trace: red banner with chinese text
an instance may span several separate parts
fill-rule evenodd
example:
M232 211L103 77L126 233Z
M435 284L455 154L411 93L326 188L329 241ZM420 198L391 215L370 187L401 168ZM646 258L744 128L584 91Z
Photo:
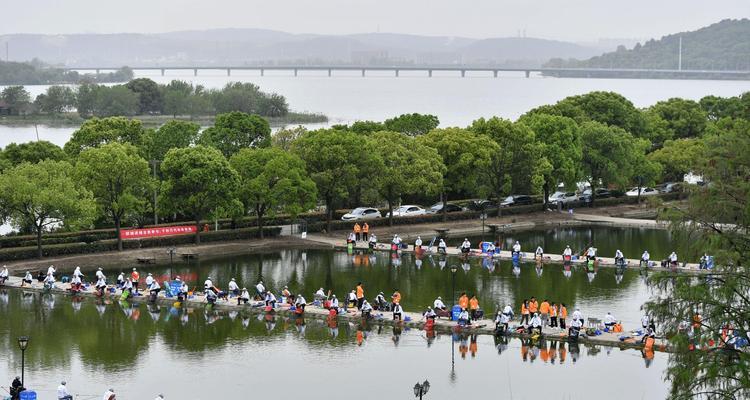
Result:
M181 226L163 227L153 228L133 229L121 230L120 235L121 239L125 240L130 239L135 239L164 236L188 234L194 234L197 230L195 225L190 226Z

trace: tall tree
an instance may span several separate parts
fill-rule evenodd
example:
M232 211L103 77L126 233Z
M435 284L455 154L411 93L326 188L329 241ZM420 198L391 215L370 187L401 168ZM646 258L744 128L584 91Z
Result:
M198 137L200 128L198 124L192 122L176 120L170 120L155 130L148 130L144 133L141 144L142 154L149 160L156 160L161 161L169 150L173 148L184 148L194 144Z
M65 112L73 108L76 104L75 91L69 86L52 85L47 89L46 93L38 95L34 103L41 112L52 114L57 114Z
M657 115L666 122L667 127L671 132L671 138L687 138L700 137L703 133L706 127L708 117L706 113L697 102L679 98L672 98L668 100L658 102L648 109L648 113L653 113Z
M190 113L191 107L191 96L193 93L193 86L188 82L177 80L173 80L163 87L163 97L164 105L163 110L164 114L176 116L180 115L186 115Z
M110 143L97 148L87 149L79 155L76 164L75 176L84 187L91 191L102 213L113 221L117 235L118 250L122 250L122 240L120 236L120 231L123 218L127 213L141 208L148 201L140 195L151 185L148 162L139 155L137 148L130 144Z
M411 114L403 114L397 117L385 120L383 124L386 130L398 132L411 136L416 136L425 134L439 126L439 121L438 116L426 114L413 113Z
M492 154L491 166L486 170L485 178L491 187L492 193L499 204L503 196L513 193L518 194L531 194L540 190L544 182L544 176L550 172L551 164L543 157L544 146L537 141L534 133L528 126L495 117L488 120L482 118L473 122L470 129L479 134L486 135L494 140L499 146L498 151ZM500 206L496 211L500 215Z
M216 149L199 145L194 147L169 150L161 166L161 170L165 180L163 184L159 203L164 209L182 214L191 217L195 222L197 230L195 237L195 243L200 244L201 222L209 215L216 214L219 209L232 209L238 182L237 172L233 170L224 156Z
M531 128L535 134L536 139L543 144L542 155L549 163L551 168L544 168L544 181L542 186L544 194L544 205L546 209L551 190L557 187L558 183L563 183L569 186L574 184L580 175L580 165L582 157L582 147L579 126L574 120L566 117L537 113L524 116L520 119L520 123Z
M163 102L163 96L158 84L149 78L139 78L129 81L125 86L126 88L138 95L138 114L161 113L164 105Z
M73 177L73 167L65 161L44 160L36 164L23 163L5 171L0 175L0 215L4 221L17 228L32 227L36 235L37 243L37 257L42 258L42 235L45 230L62 226L69 229L75 229L88 226L95 216L96 208L91 192L80 185Z
M272 136L272 146L280 148L286 151L290 151L292 146L293 142L304 134L307 130L304 126L300 125L293 128L285 128L278 131Z
M305 161L308 173L316 185L319 197L323 199L326 205L326 213L327 231L331 231L331 220L337 205L347 198L352 190L356 187L359 177L364 176L374 177L382 166L382 161L379 157L372 140L348 131L322 129L305 133L292 144L292 151Z
M635 107L633 103L618 93L602 91L594 91L582 95L570 96L557 103L554 107L558 109L560 115L572 118L579 124L589 121L595 121L604 124L619 127L639 137L645 134L645 121L641 111Z
M6 103L10 110L10 113L17 115L23 114L29 109L31 98L29 92L22 86L6 86L0 93L0 100Z
M393 207L401 196L419 193L429 195L438 193L442 186L442 181L445 170L442 159L436 150L404 134L396 132L381 131L376 133L372 136L384 167L374 179L380 195L387 201L389 212L389 224L393 226Z
M705 143L702 139L696 138L691 139L686 139L670 140L664 143L663 147L653 152L648 155L649 160L659 163L662 166L664 179L671 181L682 181L685 175L695 169L703 159L705 150Z
M86 149L100 146L104 144L115 142L122 143L129 143L137 146L141 144L145 132L141 122L122 117L111 117L107 118L93 118L84 122L78 130L74 131L69 140L64 146L65 152L71 156L76 156L81 152Z
M19 144L11 143L4 149L2 155L6 159L13 165L17 165L26 162L34 164L40 161L49 159L56 161L63 161L67 156L59 146L47 141L39 141L37 142L28 142Z
M220 150L225 157L230 157L241 149L251 147L264 147L269 145L271 133L270 126L267 120L257 115L252 115L241 112L231 112L217 115L213 127L204 130L201 134L198 142L203 145L214 147Z
M733 341L745 339L750 331L750 273L750 209L750 130L746 126L734 125L739 128L706 137L706 152L699 167L708 185L693 188L687 202L674 203L664 217L671 222L674 241L684 245L689 254L680 254L685 258L706 254L715 256L715 265L710 275L697 277L678 272L665 272L652 275L649 280L654 295L644 308L656 319L661 334L668 339L671 350L664 380L670 383L670 399L750 399L750 353L733 345Z
M246 210L251 210L255 213L262 238L263 219L265 215L275 213L279 211L295 216L314 207L316 203L317 190L315 184L307 175L304 162L296 155L275 147L259 149L242 149L230 159L230 164L240 176L238 195Z
M456 128L436 129L417 138L417 142L436 149L446 168L443 176L441 192L441 200L443 204L443 220L447 220L448 193L483 194L488 190L488 185L482 180L483 172L490 167L493 153L499 151L499 146L487 136L477 134L469 130Z

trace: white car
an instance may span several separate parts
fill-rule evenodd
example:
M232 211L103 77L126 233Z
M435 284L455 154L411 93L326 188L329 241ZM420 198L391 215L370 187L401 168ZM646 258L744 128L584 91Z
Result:
M658 195L659 191L653 188L647 187L642 187L640 191L640 196L649 196ZM625 195L629 197L637 197L638 195L638 189L639 188L635 187L626 192Z
M346 221L352 221L374 219L381 218L381 214L378 209L373 208L369 207L358 207L346 214L341 217L341 220Z
M572 202L579 201L579 196L574 192L554 192L548 199L549 204L556 204L560 203L563 204L567 204Z
M393 217L400 217L413 216L424 215L426 214L426 210L416 205L404 205L393 210ZM390 218L390 212L385 216Z

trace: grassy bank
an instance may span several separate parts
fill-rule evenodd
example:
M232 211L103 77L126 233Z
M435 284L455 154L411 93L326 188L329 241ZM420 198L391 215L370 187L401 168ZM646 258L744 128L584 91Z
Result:
M0 125L13 126L28 126L36 124L58 127L79 127L86 119L73 112L74 113L49 114L40 114L17 116L0 116ZM328 117L322 114L317 113L299 112L290 112L282 117L265 117L272 126L294 125L299 124L324 123L328 121ZM191 121L203 126L213 125L214 121L214 115L198 116L147 115L140 115L131 117L141 120L144 126L153 127L157 127L171 120L180 120Z

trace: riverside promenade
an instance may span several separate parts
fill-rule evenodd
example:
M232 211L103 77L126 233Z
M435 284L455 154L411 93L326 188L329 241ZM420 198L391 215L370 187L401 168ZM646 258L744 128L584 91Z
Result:
M425 330L425 323L420 312L407 311L403 313L404 321L394 321L391 312L373 311L372 318L365 321L356 309L349 309L344 313L332 318L328 310L308 303L303 316L290 311L288 304L278 304L274 311L266 312L263 307L264 303L258 301L238 306L235 299L223 300L219 299L212 307L216 310L238 311L271 316L286 316L292 318L315 318L329 321L334 318L339 322L346 322L389 326ZM70 293L70 284L57 282L52 289L46 289L43 284L37 282L21 287L21 278L12 276L0 289L20 290L29 293L44 293L91 298L109 304L119 301L121 292L117 290L109 295L109 289L103 297L98 296L92 285L86 287L82 292L75 294ZM624 331L620 333L601 332L601 335L587 336L584 333L587 323L576 342L583 344L598 345L622 348L643 349L642 336L628 330L637 327L624 327ZM445 319L437 319L433 328L436 332L466 334L478 334L495 335L495 320L483 319L472 322L471 327L459 327L456 322ZM161 305L178 308L183 307L192 308L209 306L204 295L198 292L192 295L182 304L178 302L175 297L168 297L162 291L155 301ZM542 339L570 342L566 331L557 328L543 327ZM510 330L506 336L527 339L533 339L529 334L515 332L516 321L511 321ZM669 351L665 340L657 337L653 351ZM148 301L148 296L141 295L133 297L127 301L135 303ZM487 317L494 318L494 314Z

